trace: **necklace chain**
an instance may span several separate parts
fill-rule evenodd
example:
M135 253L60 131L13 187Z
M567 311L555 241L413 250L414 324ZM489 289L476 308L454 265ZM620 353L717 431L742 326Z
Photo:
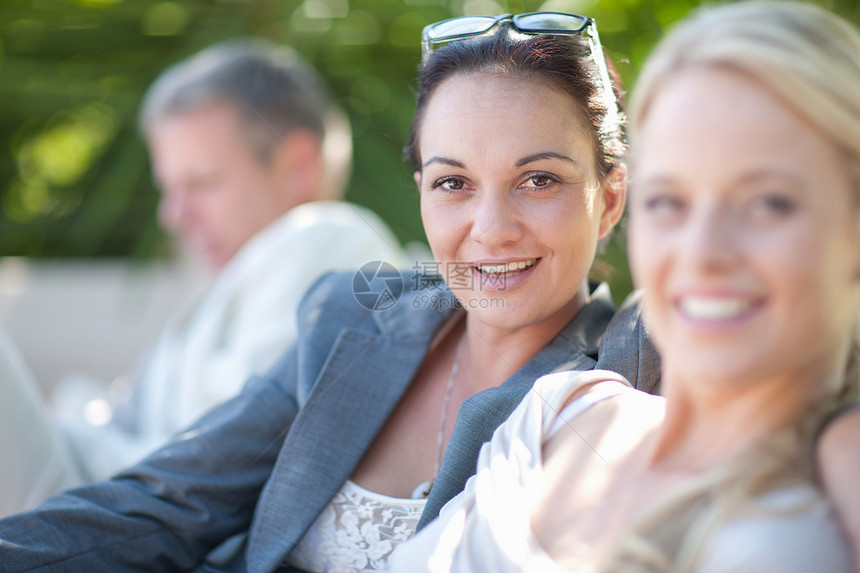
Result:
M442 454L442 447L444 436L444 430L447 419L447 413L454 381L458 371L465 332L460 338L451 372L448 380L442 412L437 442L436 462L434 469L434 475L433 482L438 473L441 462Z
M453 364L447 384L441 416L440 425L437 440L437 446L436 457L433 475L431 480L420 485L416 490L421 497L427 497L435 482L441 463L443 448L444 432L451 395L455 378L458 372L465 333L464 331L459 340ZM417 496L413 493L413 498Z

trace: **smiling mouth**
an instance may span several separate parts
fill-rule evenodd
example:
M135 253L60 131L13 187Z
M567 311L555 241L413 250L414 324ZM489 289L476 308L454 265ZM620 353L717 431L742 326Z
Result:
M534 266L541 258L531 259L506 263L497 263L493 264L489 263L480 264L473 266L477 271L486 276L492 278L498 278L510 276L524 272Z
M699 297L687 296L679 299L679 309L687 316L696 320L713 321L729 320L740 317L748 312L755 306L755 302L747 298L723 297Z

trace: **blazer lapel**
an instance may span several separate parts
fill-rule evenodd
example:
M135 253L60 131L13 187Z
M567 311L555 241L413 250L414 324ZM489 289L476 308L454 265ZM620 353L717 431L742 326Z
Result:
M483 443L490 440L496 428L507 419L539 377L553 371L557 366L564 364L567 370L589 370L594 368L601 336L615 311L608 288L602 285L595 289L588 304L581 309L570 323L543 349L530 361L500 386L486 390L466 399L462 404L437 477L418 525L419 529L435 518L443 505L463 489L467 480L475 473L477 458Z
M341 332L306 402L290 428L271 477L258 502L247 554L249 570L269 572L277 569L308 528L349 477L402 396L424 359L433 334L448 314L435 312L430 316L405 313L400 311L375 315L382 335L347 329ZM398 304L408 308L409 300L401 300Z

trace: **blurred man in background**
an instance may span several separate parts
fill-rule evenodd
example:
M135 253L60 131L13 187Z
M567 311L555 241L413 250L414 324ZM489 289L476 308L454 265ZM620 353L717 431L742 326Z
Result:
M147 454L213 406L235 394L249 375L266 371L296 336L295 310L305 290L326 270L358 268L367 261L382 260L401 266L405 261L395 238L378 217L366 209L341 201L350 170L351 136L346 115L332 103L317 74L291 50L258 40L234 42L213 46L163 72L146 94L140 115L140 127L150 151L154 176L162 192L158 219L194 255L201 257L217 274L204 293L175 315L136 372L130 376L130 399L114 409L109 424L93 425L81 411L60 408L59 420L86 480L104 478ZM87 400L67 400L71 390L59 388L68 403L82 404Z

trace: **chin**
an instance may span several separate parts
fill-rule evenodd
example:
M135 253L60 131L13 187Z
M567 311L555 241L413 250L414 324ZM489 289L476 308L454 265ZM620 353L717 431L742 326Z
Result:
M498 303L499 306L485 308L477 306L467 306L471 303L466 302L466 307L474 318L486 325L499 330L515 330L529 326L539 321L539 319L534 313L522 308L513 308L507 301L503 300ZM480 299L473 299L475 305L480 304Z

